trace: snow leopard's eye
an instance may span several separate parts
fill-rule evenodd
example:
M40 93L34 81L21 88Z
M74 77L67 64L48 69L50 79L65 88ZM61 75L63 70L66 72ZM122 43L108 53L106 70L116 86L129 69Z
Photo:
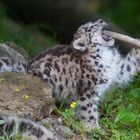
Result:
M81 47L84 47L86 45L83 43L79 42L77 45Z

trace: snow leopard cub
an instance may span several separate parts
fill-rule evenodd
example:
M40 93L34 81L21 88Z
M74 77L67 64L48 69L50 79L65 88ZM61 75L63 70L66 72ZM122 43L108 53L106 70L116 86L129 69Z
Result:
M67 104L73 101L80 100L80 106L77 111L77 114L83 121L88 130L94 129L95 128L99 128L98 119L98 105L101 97L112 84L116 83L121 84L126 83L131 80L136 73L140 70L140 50L135 48L125 57L121 56L121 55L115 47L113 47L115 41L112 37L107 35L103 33L103 29L107 26L107 23L102 20L99 20L95 22L89 22L79 27L75 35L71 45L58 45L54 47L49 49L45 52L41 54L29 63L28 68L28 72L40 77L44 80L52 85L54 89L53 92L57 102L59 102L66 98Z

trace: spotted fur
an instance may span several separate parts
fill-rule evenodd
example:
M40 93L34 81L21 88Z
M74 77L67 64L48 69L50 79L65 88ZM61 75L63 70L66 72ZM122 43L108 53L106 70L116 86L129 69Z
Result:
M38 123L36 123L30 120L26 119L19 118L15 116L1 115L0 116L0 120L3 121L4 121L4 123L0 125L0 135L1 137L5 137L7 136L10 138L8 139L13 139L15 137L19 135L23 138L21 139L27 139L27 138L31 140L33 138L35 140L58 140L52 132L48 130L44 127Z

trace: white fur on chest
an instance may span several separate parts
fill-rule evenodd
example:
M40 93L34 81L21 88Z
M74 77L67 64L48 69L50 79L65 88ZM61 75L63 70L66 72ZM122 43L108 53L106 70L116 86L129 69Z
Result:
M94 68L97 72L99 68L102 71L100 72L95 73L96 78L102 79L106 79L107 81L107 83L101 84L96 85L96 92L97 90L100 94L104 93L113 82L117 74L117 70L118 64L119 63L121 59L121 55L119 53L116 48L112 48L108 47L100 46L98 52L91 54L95 56L99 55L100 57L95 58L97 59L90 58L92 67ZM97 66L95 62L96 61L98 62ZM102 66L102 67L99 66L103 65Z
M98 62L102 64L104 69L103 73L103 77L107 78L107 79L112 81L116 75L117 71L117 66L121 58L121 57L116 48L106 47L102 46L100 49L99 54L101 57L100 61Z
M113 84L114 80L115 79L117 74L118 64L120 62L121 58L121 56L116 48L104 47L103 45L101 49L100 48L100 53L101 57L100 62L103 66L104 70L102 72L102 78L104 78L108 80L108 82L102 85L97 86L97 91L102 95L110 86L111 85Z

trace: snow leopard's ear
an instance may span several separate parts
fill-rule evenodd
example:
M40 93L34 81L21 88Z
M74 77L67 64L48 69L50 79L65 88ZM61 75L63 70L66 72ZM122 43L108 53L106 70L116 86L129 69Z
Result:
M86 51L86 47L85 42L83 38L79 38L73 41L73 47L74 49L79 51L82 52Z

